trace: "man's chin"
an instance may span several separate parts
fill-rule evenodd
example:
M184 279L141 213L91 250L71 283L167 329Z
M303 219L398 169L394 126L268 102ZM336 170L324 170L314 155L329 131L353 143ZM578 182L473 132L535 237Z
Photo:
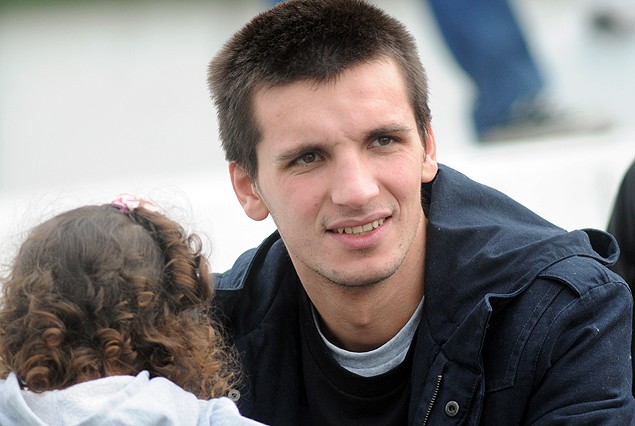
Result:
M334 273L329 277L326 278L334 284L338 286L352 289L357 288L365 288L375 286L383 283L393 276L397 268L391 268L378 271L369 271L368 269L360 271L356 273L350 271L338 274Z

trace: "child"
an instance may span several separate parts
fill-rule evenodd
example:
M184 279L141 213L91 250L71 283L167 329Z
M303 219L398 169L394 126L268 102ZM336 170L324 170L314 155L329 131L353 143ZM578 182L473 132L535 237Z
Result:
M61 214L34 228L20 249L8 278L2 281L2 300L0 308L0 378L0 425L86 424L237 425L260 424L240 416L236 407L225 395L240 396L235 389L237 371L232 354L210 318L214 290L206 261L202 255L200 238L189 235L176 223L162 215L152 203L125 195L108 205L82 207Z

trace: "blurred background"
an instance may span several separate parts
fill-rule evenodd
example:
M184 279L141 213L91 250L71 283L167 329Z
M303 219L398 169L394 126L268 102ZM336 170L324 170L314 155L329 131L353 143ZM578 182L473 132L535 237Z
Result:
M214 270L228 269L238 254L257 244L275 228L270 219L255 223L245 216L232 191L217 134L215 112L206 87L206 66L225 39L269 4L264 0L186 0L176 1L74 0L0 0L0 264L8 261L30 227L60 211L88 203L105 203L125 191L155 200L169 216L205 236ZM377 4L404 22L415 36L430 79L433 123L438 146L438 160L504 192L565 229L605 228L619 182L635 154L635 35L627 29L607 26L596 12L607 2L596 0L511 0L537 62L542 65L554 96L563 103L612 118L614 125L609 130L594 134L486 144L477 142L469 118L474 93L470 82L451 57L424 0L374 0ZM617 1L632 10L633 0Z

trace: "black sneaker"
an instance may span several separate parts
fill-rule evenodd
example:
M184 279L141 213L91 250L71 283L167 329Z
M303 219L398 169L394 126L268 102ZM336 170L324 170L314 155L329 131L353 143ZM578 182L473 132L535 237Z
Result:
M530 139L599 132L612 126L612 121L607 117L595 114L590 114L558 108L541 97L536 97L530 102L526 102L515 106L507 121L502 124L494 126L480 133L478 138L482 142L513 141L513 140Z
M623 9L615 8L607 8L603 10L597 10L592 13L591 18L591 24L593 29L599 33L610 34L616 36L627 36L633 34L635 31L635 8Z

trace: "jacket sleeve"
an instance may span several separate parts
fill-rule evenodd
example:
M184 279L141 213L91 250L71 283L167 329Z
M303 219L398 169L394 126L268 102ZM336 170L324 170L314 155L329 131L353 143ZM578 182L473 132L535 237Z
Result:
M537 367L532 394L529 400L525 418L526 424L539 425L635 425L635 401L631 393L632 376L630 354L633 300L628 287L615 275L607 271L604 284L590 286L573 297L562 297L548 322L546 337L537 358Z
M607 230L614 235L619 244L621 253L616 264L612 266L613 270L622 276L631 287L635 286L635 163L634 161L625 175L617 193Z

